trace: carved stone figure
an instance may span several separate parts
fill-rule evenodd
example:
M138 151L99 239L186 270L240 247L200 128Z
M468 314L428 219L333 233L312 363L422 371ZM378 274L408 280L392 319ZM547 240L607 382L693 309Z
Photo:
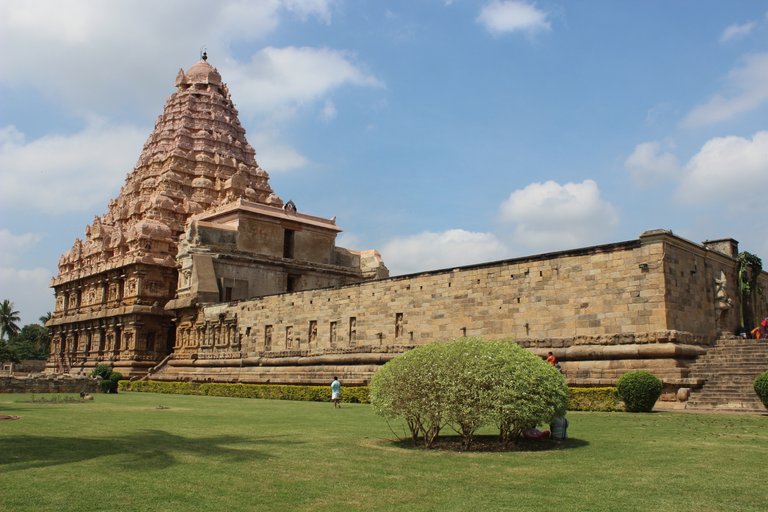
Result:
M727 281L725 273L721 270L719 277L714 279L715 285L715 297L717 310L726 311L732 307L732 299L728 297L726 289Z

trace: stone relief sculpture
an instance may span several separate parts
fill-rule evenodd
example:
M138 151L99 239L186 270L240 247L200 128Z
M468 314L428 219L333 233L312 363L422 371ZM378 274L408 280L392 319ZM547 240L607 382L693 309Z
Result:
M265 351L271 351L272 345L272 338L273 328L270 324L265 327L265 340L264 347Z
M728 297L726 289L727 281L725 273L721 270L719 277L715 278L715 297L717 309L723 311L730 309L732 306L732 299Z
M727 280L725 273L721 270L719 276L714 279L715 287L715 303L717 328L721 330L725 323L726 315L731 308L733 303L732 299L728 295L726 290Z
M308 342L311 348L315 346L317 341L317 321L311 321L310 324L309 331Z

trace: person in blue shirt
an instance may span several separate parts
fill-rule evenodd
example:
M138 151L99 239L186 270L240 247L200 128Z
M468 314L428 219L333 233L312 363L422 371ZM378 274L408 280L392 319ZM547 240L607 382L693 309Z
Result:
M333 403L335 408L340 408L340 395L341 385L337 377L335 375L331 384L331 391L332 393L331 400Z

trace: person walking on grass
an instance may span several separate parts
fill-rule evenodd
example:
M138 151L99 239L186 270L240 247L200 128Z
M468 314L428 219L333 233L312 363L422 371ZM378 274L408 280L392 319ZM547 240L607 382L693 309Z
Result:
M341 385L337 377L335 375L331 384L331 391L332 393L331 400L333 403L335 408L340 408L340 395Z

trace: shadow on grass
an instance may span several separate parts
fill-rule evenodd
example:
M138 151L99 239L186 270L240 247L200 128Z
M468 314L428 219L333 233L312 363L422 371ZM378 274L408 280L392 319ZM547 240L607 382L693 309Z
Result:
M463 451L461 437L454 435L445 436L441 435L430 450L469 453L498 452L529 452L574 449L589 446L589 442L585 440L572 438L562 441L547 439L542 440L526 439L518 439L515 443L505 446L498 441L498 436L492 435L475 436L469 451ZM424 444L414 445L411 439L402 439L397 441L391 441L391 446L411 450L424 450Z
M248 443L271 444L283 442L239 436L217 436L198 438L189 438L158 430L147 430L116 438L86 438L21 435L0 438L0 472L58 465L78 462L106 456L119 455L124 456L115 464L126 468L163 469L181 462L180 458L196 457L233 462L267 457L263 452L250 448L232 448L231 445ZM284 442L294 443L294 440Z

